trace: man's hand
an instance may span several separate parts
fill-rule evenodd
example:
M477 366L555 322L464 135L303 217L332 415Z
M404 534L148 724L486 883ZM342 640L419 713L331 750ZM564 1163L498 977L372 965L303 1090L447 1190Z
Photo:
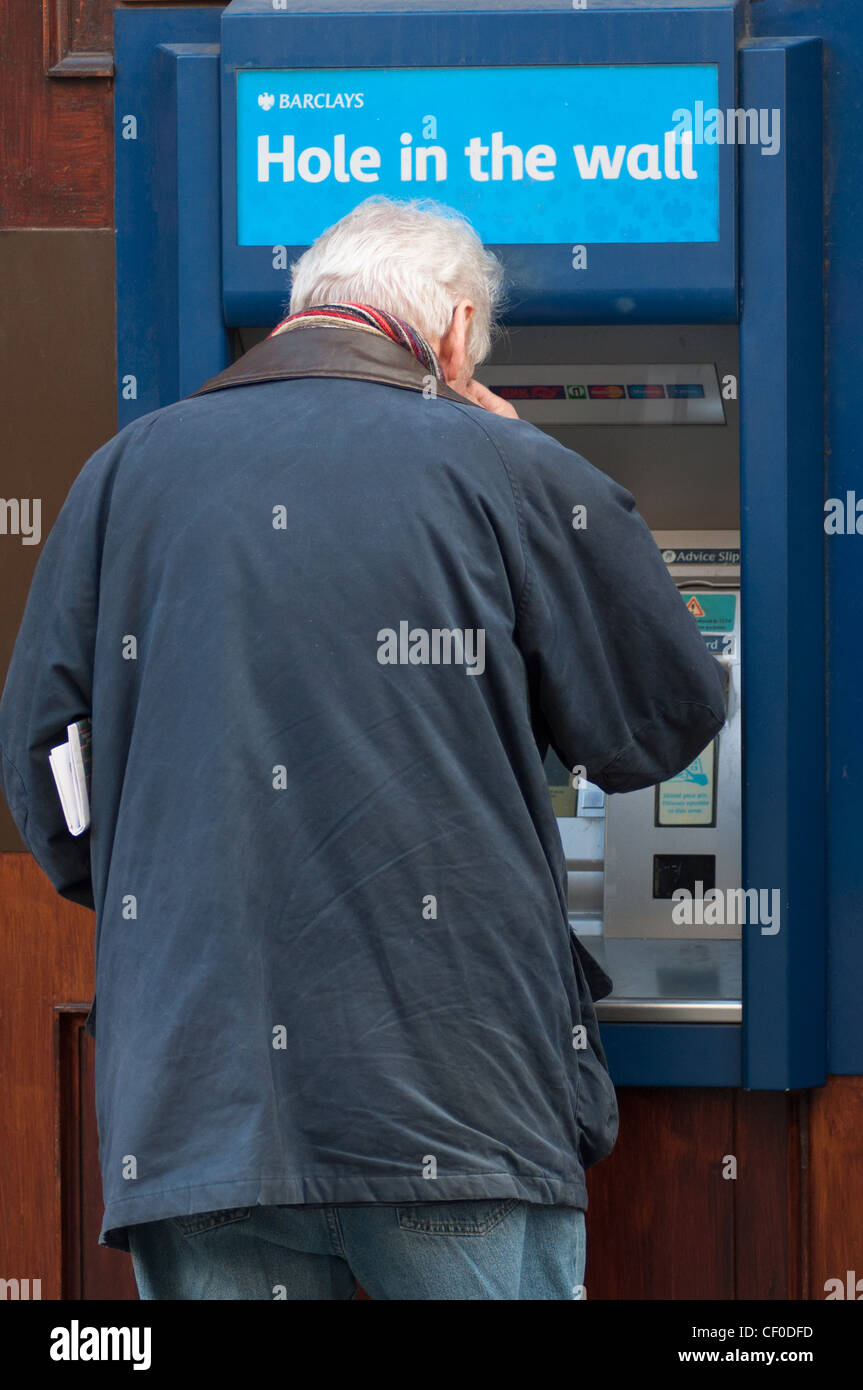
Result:
M476 379L472 379L465 385L461 384L449 383L464 396L483 408L501 416L518 419L518 414L512 404L494 393Z

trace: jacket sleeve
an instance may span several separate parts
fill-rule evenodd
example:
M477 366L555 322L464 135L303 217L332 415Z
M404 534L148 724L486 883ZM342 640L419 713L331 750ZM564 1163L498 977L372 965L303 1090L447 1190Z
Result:
M521 516L525 571L517 618L517 634L528 672L538 741L550 743L567 768L584 767L584 776L607 792L624 792L652 785L678 774L700 753L726 721L722 670L705 645L694 619L687 609L631 493L574 453L533 428L527 458L516 474L516 497Z
M90 864L90 829L76 838L68 831L49 763L49 748L66 740L66 725L91 713L92 674L97 613L104 464L112 457L110 443L96 453L77 477L46 540L34 574L0 702L0 782L13 818L28 848L61 897L94 909Z

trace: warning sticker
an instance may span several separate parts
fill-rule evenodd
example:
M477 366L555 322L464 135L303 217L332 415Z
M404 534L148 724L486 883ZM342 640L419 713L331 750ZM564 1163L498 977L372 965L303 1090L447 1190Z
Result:
M675 777L658 785L656 789L656 808L655 823L659 826L712 826L715 822L715 758L716 741L714 740L691 764Z
M734 630L736 603L736 594L700 592L695 593L691 592L682 592L681 597L697 622L700 632L730 632Z

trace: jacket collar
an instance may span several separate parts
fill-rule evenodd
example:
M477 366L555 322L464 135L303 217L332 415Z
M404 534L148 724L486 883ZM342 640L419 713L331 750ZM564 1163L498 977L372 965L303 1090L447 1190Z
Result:
M407 348L380 334L352 326L336 327L310 324L264 340L253 347L236 362L193 392L192 396L263 382L305 377L341 377L372 381L422 392L428 385L429 379L423 366ZM444 383L436 382L434 393L464 404L474 404Z

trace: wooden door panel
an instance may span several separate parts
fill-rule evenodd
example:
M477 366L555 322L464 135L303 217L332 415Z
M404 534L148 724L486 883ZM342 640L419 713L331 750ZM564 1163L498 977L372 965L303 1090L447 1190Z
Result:
M0 1272L8 1277L41 1279L42 1298L59 1298L61 1291L62 1243L61 1209L62 1169L60 1155L61 1117L66 1100L57 1065L58 1009L90 1000L92 990L94 913L58 898L47 878L27 853L0 854L0 951L3 967L0 977L0 1120L3 1130L3 1180L0 1184Z
M588 1250L585 1283L588 1299L727 1299L733 1297L733 1185L721 1178L722 1157L732 1149L734 1108L731 1090L623 1088L619 1089L620 1130L618 1142L610 1157L588 1171Z
M64 1299L94 1300L137 1300L138 1296L130 1255L98 1245L103 1213L101 1182L98 1158L98 1136L95 1106L95 1043L83 1030L89 1005L59 1007L57 1017L55 1056L59 1095L59 1155L61 1179L62 1255L62 1295Z

